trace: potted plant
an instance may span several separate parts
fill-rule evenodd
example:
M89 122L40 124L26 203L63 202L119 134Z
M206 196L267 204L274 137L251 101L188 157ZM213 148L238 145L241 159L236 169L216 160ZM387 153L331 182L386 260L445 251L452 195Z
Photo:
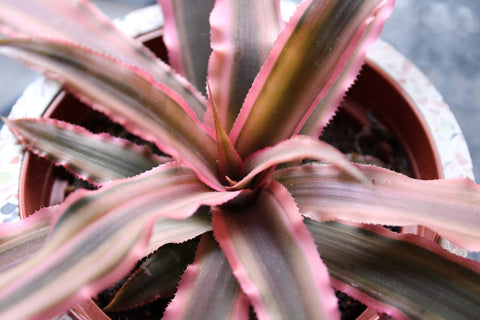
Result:
M0 275L0 313L3 318L42 318L54 315L94 295L127 276L140 258L148 255L107 308L132 298L137 281L153 283L156 291L149 291L149 298L176 293L165 311L165 318L248 318L252 312L260 319L334 319L340 317L331 284L376 309L399 318L472 318L479 312L479 264L449 253L433 242L417 236L396 234L381 225L426 225L464 249L478 250L480 188L468 179L421 181L375 166L352 164L339 151L318 139L318 133L324 127L363 62L365 50L377 36L393 5L393 1L305 1L284 27L275 1L252 2L219 1L195 7L198 24L191 30L186 18L193 7L177 1L160 1L165 14L164 36L171 66L186 78L178 75L138 43L118 33L87 1L43 1L39 4L12 0L3 2L0 16L9 34L33 34L35 38L8 38L0 40L0 50L60 80L67 89L143 140L153 143L162 153L153 155L148 149L107 134L94 134L76 125L46 118L6 120L10 127L31 151L56 161L93 186L93 190L76 190L57 206L43 208L29 218L18 223L0 225L3 271ZM16 22L27 13L38 19L24 25ZM254 37L242 28L260 25ZM208 29L212 40L199 41ZM204 49L209 42L213 52Z

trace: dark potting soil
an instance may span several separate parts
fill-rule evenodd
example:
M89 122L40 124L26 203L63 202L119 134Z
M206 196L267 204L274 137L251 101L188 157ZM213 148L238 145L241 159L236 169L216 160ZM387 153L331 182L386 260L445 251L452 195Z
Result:
M382 167L411 176L408 160L399 141L388 129L384 124L377 119L373 113L367 111L368 124L363 126L348 121L346 112L340 108L336 115L332 119L323 132L320 139L329 143L334 146L349 157L352 162L375 165Z

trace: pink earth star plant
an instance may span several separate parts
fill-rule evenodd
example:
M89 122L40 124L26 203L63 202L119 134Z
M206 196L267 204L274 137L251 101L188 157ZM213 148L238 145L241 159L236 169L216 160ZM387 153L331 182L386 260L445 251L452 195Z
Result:
M53 119L4 119L28 150L70 170L77 178L90 182L94 190L77 189L57 206L43 208L26 220L0 225L0 319L43 319L60 313L131 275L105 310L130 309L160 297L171 299L164 313L164 319L249 319L254 313L258 319L340 319L333 286L375 309L399 319L472 319L480 314L480 264L451 254L435 243L418 236L391 232L382 225L425 225L463 249L480 251L480 187L468 179L420 181L379 167L350 163L342 153L318 138L362 66L367 49L374 43L394 5L394 0L304 0L286 24L279 16L279 1L189 0L159 0L165 16L164 38L169 54L169 65L154 56L145 46L121 33L88 0L3 0L0 5L0 51L61 82L68 91L136 136L155 145L161 154L106 133L94 134L82 127Z

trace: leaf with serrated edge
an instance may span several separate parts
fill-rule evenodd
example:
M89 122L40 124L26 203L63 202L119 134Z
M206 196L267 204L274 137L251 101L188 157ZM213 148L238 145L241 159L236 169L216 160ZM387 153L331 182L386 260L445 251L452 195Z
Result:
M221 121L227 132L230 131L246 96L253 82L265 60L281 28L280 22L279 5L277 0L259 1L237 1L223 0L217 1L210 17L212 54L210 58L208 69L208 80L213 92L212 99L218 104ZM207 111L207 117L212 114ZM206 118L207 124L210 118Z
M313 236L323 260L326 264L332 277L335 287L366 304L382 312L388 313L396 319L475 319L480 313L480 263L457 256L447 251L432 241L415 235L397 234L377 225L365 229L336 222L319 223L306 218L305 222Z
M293 200L286 189L274 180L269 187L260 189L258 194L253 194L248 207L243 199L241 208L236 207L235 202L228 203L223 207L217 207L212 210L212 222L214 234L243 290L249 298L259 319L339 319L335 295L332 290L327 271L317 252L313 239L306 228Z
M363 165L355 165L372 183L368 186L355 181L333 166L323 165L306 165L301 167L279 170L273 174L273 178L285 185L293 196L301 212L306 216L318 221L325 221L341 219L356 222L398 226L421 225L432 229L454 243L468 250L480 251L480 187L468 179L434 180L416 180L383 168Z
M154 142L160 149L175 158L181 159L184 163L195 169L202 181L219 190L223 189L216 176L216 167L217 149L215 141L177 93L164 85L156 82L150 75L140 69L128 66L101 54L74 45L70 43L44 40L14 39L0 39L0 51L29 65L38 68L61 81L69 89L90 105L103 112L112 119L124 126L126 130L148 141Z
M112 312L131 309L153 301L159 298L170 298L175 292L179 282L184 271L194 258L196 246L198 241L193 240L179 244L168 244L160 248L151 255L144 259L128 278L115 295L111 302L103 309L108 312ZM203 319L209 319L208 317Z
M145 256L152 253L160 247L168 243L180 243L194 238L212 229L210 215L210 208L202 205L191 217L181 220L161 217L156 219L153 227L152 234L145 252Z
M204 185L191 170L177 164L169 163L136 177L110 182L100 189L93 191L79 190L69 196L56 212L60 215L55 220L49 239L39 252L30 259L0 275L0 309L1 317L9 319L20 319L34 316L47 317L63 311L74 303L92 296L113 282L122 279L142 255L148 242L148 238L155 218L162 217L185 219L192 215L200 205L218 205L234 198L239 193L231 192L217 192ZM63 285L68 280L69 286Z
M223 125L219 116L219 111L215 101L211 101L211 108L213 113L218 153L218 166L221 179L224 179L224 183L230 180L230 181L238 179L244 175L244 168L242 160L235 149ZM207 84L209 96L212 97L211 87Z
M157 156L146 148L132 143L127 140L113 137L105 133L99 134L93 134L82 127L53 119L39 118L41 119L20 119L16 120L8 119L3 119L9 127L30 151L64 167L78 177L96 185L100 185L110 180L124 178L136 175L151 169L160 164L171 160L170 158Z
M248 319L249 307L249 302L232 273L232 271L225 257L210 233L202 235L196 255L194 263L189 266L182 277L178 290L174 298L165 311L164 320L177 319L196 319L200 320L207 319L232 319L244 320Z
M257 77L248 95L230 134L240 155L244 157L252 152L275 144L298 133L305 121L340 73L347 60L354 54L356 47L362 36L366 20L373 19L383 6L393 6L393 0L349 0L343 1L329 0L327 1L303 1L275 43L270 54ZM361 60L363 56L359 55L355 58ZM383 22L379 20L379 28Z
M332 146L322 141L306 136L296 136L274 146L257 152L248 157L245 161L245 166L247 174L241 181L231 187L231 189L242 188L246 187L251 180L257 175L263 171L280 164L293 161L308 160L312 160L325 161L336 166L359 181L363 182L367 185L370 183L345 156L345 155Z
M134 65L152 74L155 79L171 88L180 94L200 119L203 119L207 104L205 98L187 81L172 71L170 66L155 57L153 53L137 41L127 36L113 25L109 19L90 2L85 0L44 0L40 1L22 0L2 0L2 10L0 10L0 31L16 36L21 35L47 37L72 41L121 60L126 63Z
M50 229L51 223L52 215L56 207L48 207L40 210L36 214L25 219L13 222L0 224L0 271L3 271L20 263L32 255L42 247Z
M197 89L205 94L208 58L211 52L210 44L210 32L209 17L215 1L213 0L160 0L157 2L161 5L165 20L164 27L164 41L167 48L170 65L178 72L187 78Z
M302 134L309 135L315 137L319 137L339 104L343 98L347 90L354 81L363 63L367 51L378 37L384 23L393 9L393 0L390 4L379 8L379 10L373 18L364 22L366 26L362 34L358 45L355 51L349 59L336 79L317 105L303 126L300 132Z

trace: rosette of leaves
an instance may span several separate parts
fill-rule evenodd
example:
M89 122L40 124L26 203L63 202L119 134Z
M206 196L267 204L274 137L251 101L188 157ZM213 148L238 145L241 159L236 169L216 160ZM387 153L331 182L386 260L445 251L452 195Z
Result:
M393 8L394 0L309 0L302 2L286 24L280 17L278 1L188 0L159 0L165 16L164 35L170 65L163 63L141 44L118 31L92 4L85 0L3 0L0 5L0 30L8 36L0 40L0 51L61 82L67 90L138 137L155 145L164 155L159 157L139 146L106 133L94 134L81 127L52 119L8 119L7 124L30 151L47 158L95 186L95 190L77 190L55 207L43 208L26 220L0 225L0 319L42 319L62 312L130 275L106 309L131 308L159 297L171 299L164 313L164 319L248 319L254 313L258 319L338 319L339 313L333 286L381 312L403 319L472 319L480 314L480 280L478 263L451 254L433 242L414 235L395 234L381 225L424 225L466 250L480 250L480 187L467 179L420 181L377 167L349 163L341 152L317 139L364 62L365 52L379 34L383 24Z

